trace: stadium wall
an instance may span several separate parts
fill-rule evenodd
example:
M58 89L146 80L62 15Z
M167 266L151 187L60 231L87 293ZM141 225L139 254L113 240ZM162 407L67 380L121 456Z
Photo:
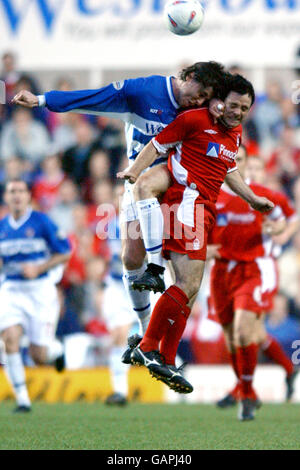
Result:
M186 377L194 385L194 393L187 395L180 395L170 390L160 382L153 380L144 368L131 367L129 374L129 400L145 403L175 403L185 401L189 403L214 403L228 392L234 383L234 376L229 366L188 366L186 370ZM85 401L89 402L102 401L112 392L110 381L109 371L106 367L101 368L70 371L66 371L61 374L56 373L52 368L44 367L26 369L29 393L32 400L36 401L40 400L48 403L63 402L68 403L76 401ZM285 401L285 375L282 369L276 366L258 366L255 378L255 386L259 395L263 402L281 403ZM0 370L0 401L8 400L13 398L11 388L7 381L3 370ZM297 377L295 387L294 402L300 402L300 376Z

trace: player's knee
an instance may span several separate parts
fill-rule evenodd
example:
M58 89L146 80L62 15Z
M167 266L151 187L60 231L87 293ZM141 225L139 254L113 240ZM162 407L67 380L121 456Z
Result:
M3 333L2 338L5 344L6 353L11 354L19 351L20 334L19 330L12 327L7 330Z
M153 187L153 182L152 177L150 177L145 173L139 177L133 188L134 197L136 201L150 198L155 197L154 191L152 185Z
M245 347L252 343L254 340L254 338L250 328L249 329L247 325L240 324L236 326L234 333L234 343L236 346Z
M41 351L35 348L30 348L30 353L31 357L37 366L38 365L42 365L46 363L46 358L44 352L45 351Z

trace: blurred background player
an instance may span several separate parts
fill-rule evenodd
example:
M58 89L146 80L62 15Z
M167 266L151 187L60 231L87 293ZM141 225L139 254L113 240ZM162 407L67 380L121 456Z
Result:
M31 195L29 188L24 181L16 179L6 183L4 198L10 213L0 221L0 255L2 263L3 278L0 290L0 332L6 348L5 369L8 378L13 388L17 403L16 412L27 412L31 410L31 405L27 390L24 367L19 349L21 337L25 331L29 339L30 345L29 350L32 358L36 364L54 363L58 371L64 368L63 345L54 337L59 314L59 305L57 291L55 284L59 279L61 273L51 274L51 270L60 269L61 265L68 261L70 252L69 242L58 230L56 226L45 214L32 210L30 205Z
M217 222L210 239L214 245L211 249L215 256L215 262L211 272L210 306L213 313L222 325L232 365L238 379L238 384L229 395L219 402L219 406L223 406L230 402L234 403L237 399L241 400L241 406L239 412L239 419L244 420L254 419L254 412L261 404L257 397L252 385L253 378L257 360L257 345L266 342L267 335L264 329L262 316L263 312L269 309L272 297L276 291L277 283L277 275L273 260L271 256L272 244L271 235L281 233L285 227L285 220L278 199L277 193L263 186L250 182L250 186L256 194L267 197L276 204L275 208L266 216L254 211L225 185L223 185L216 205L217 209ZM247 157L245 148L241 145L236 160L240 173L244 178L246 169ZM293 366L290 360L286 373L291 376L293 372Z
M214 62L199 62L180 71L178 78L174 77L154 76L118 81L100 89L77 91L52 91L38 97L26 90L15 95L12 102L29 108L45 105L50 111L61 112L75 110L79 112L106 116L120 119L124 121L127 144L127 154L130 166L142 148L169 123L175 119L179 109L195 106L201 106L204 102L208 102L224 86L224 75L223 66ZM156 198L151 198L149 204L138 207L135 203L130 184L126 184L121 216L122 260L124 267L124 283L129 295L132 306L139 318L141 334L144 334L148 325L151 311L149 291L138 292L132 289L131 283L143 275L145 269L144 260L146 252L143 241L139 235L140 229L139 220L148 219L150 203L156 227L162 227L162 222L159 203ZM159 180L163 177L163 173L152 168L150 175L154 184L159 184ZM160 247L146 246L150 253L157 252L161 261ZM167 156L156 158L153 167L167 161ZM211 110L215 116L220 116L220 111L213 106Z
M114 205L117 213L110 220L108 224L108 241L111 258L108 275L105 280L105 286L103 302L103 316L108 330L111 336L111 347L109 357L109 369L110 369L113 392L106 400L106 404L111 405L124 405L127 403L128 389L128 373L129 365L121 362L121 358L126 345L128 335L131 328L136 319L134 313L130 307L129 298L122 281L123 271L121 256L121 239L118 210L121 199L124 192L124 186L120 184L115 186L114 195Z

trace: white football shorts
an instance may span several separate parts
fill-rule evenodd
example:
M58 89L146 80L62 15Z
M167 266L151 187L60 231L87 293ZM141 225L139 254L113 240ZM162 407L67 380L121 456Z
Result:
M124 194L122 200L120 216L120 223L129 222L136 220L138 220L138 215L133 193L133 185L126 181L124 185Z
M35 281L11 282L5 282L0 289L0 332L12 326L20 324L23 328L25 333L28 337L31 344L42 346L46 346L52 342L55 336L56 329L59 316L59 303L57 290L53 282L46 280L37 280Z

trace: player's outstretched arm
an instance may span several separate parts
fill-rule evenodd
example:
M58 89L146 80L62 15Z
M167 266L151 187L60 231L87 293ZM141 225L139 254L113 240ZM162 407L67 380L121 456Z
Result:
M237 194L243 199L250 204L252 208L261 212L267 212L271 210L275 207L274 203L268 199L264 197L257 196L251 189L244 181L238 170L235 170L228 173L225 179L226 184Z
M31 108L37 106L46 106L50 111L57 112L64 112L73 111L81 113L85 113L110 116L119 118L126 121L130 112L127 97L127 81L119 90L112 84L99 89L67 91L51 91L47 92L43 95L36 96L27 90L23 90L16 94L12 100L13 104L20 105Z
M142 172L152 164L158 156L159 154L152 142L149 142L143 149L138 156L132 165L124 171L117 173L117 178L127 180L132 184L134 184Z

